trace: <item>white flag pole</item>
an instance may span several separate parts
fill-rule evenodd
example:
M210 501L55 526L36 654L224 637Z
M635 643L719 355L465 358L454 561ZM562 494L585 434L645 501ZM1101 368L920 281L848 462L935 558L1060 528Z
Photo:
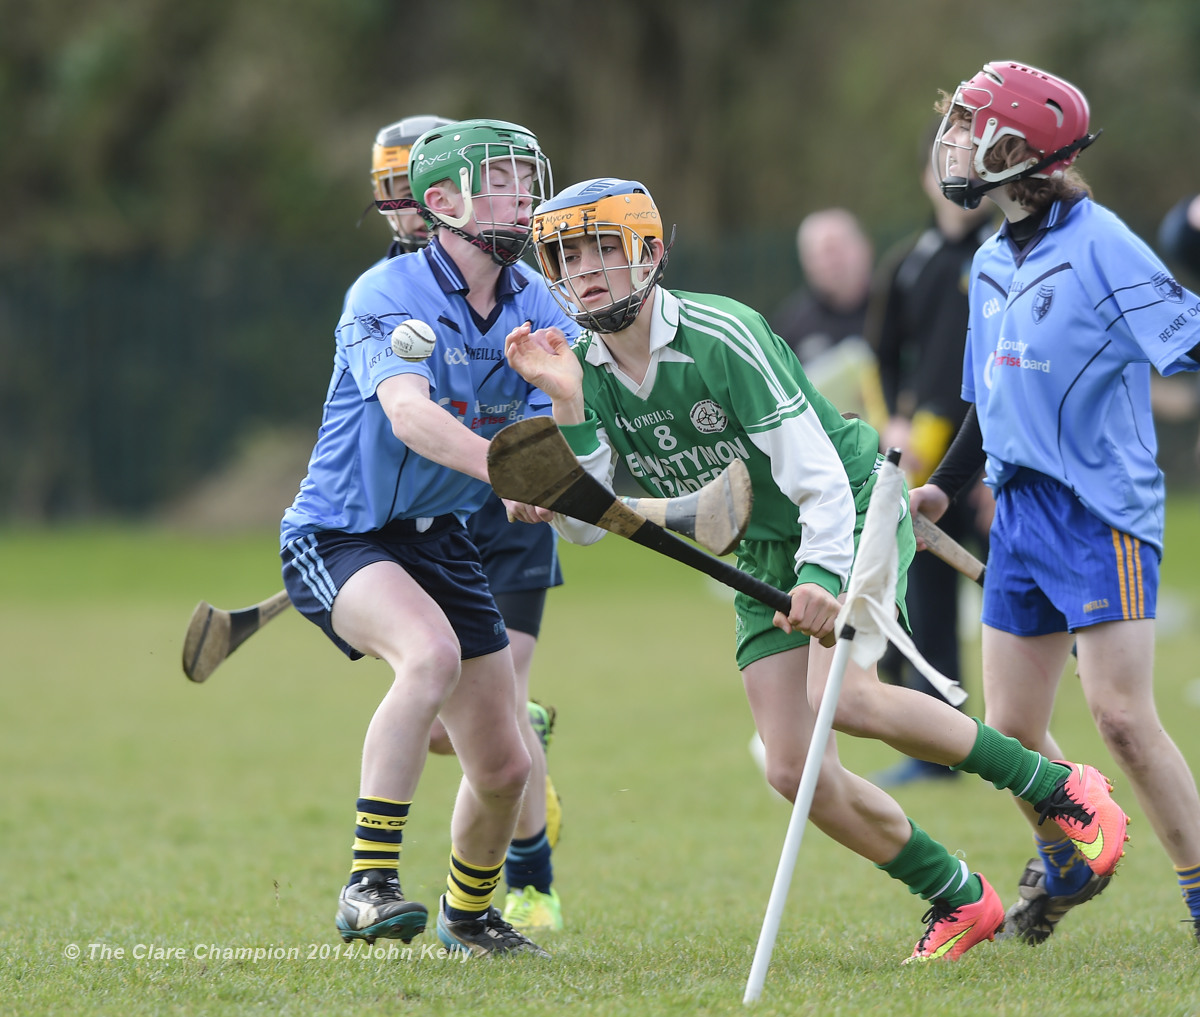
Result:
M900 451L893 448L882 465L870 500L852 574L837 624L838 642L817 716L743 1000L747 1005L760 999L800 846L809 815L846 668L851 656L860 667L869 667L883 655L890 635L905 649L913 647L894 617L898 564L896 528L901 517L903 480L899 467ZM961 688L949 684L950 692L963 696Z
M855 631L846 625L839 636L824 695L817 716L770 897L742 1002L749 1003L759 1000L766 975L819 776L821 763L832 727L833 719Z

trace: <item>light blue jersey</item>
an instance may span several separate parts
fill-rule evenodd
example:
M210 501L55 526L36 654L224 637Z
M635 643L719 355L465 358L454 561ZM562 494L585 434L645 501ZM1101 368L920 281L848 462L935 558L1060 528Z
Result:
M396 438L375 394L379 384L388 377L406 373L420 374L429 381L431 398L477 434L489 439L504 426L525 416L549 413L549 400L507 365L502 348L509 331L528 320L537 328L557 326L573 341L579 327L562 313L537 274L522 264L501 270L497 292L498 302L486 322L466 302L467 286L458 268L436 240L422 251L386 260L366 271L350 289L335 335L334 366L317 441L298 495L281 523L281 545L303 534L327 530L361 533L381 528L390 521L454 514L462 521L483 505L491 489L483 482L419 456ZM413 317L431 325L438 341L429 359L410 363L393 355L389 339L394 326Z
M971 272L969 329L964 362L962 397L976 406L988 460L987 483L997 491L1023 466L1060 481L1106 524L1162 549L1164 481L1156 462L1157 447L1150 402L1150 366L1165 375L1200 367L1184 354L1200 342L1200 298L1177 283L1154 253L1110 211L1085 198L1073 204L1054 203L1039 234L1020 252L1009 238L1007 225L976 252Z

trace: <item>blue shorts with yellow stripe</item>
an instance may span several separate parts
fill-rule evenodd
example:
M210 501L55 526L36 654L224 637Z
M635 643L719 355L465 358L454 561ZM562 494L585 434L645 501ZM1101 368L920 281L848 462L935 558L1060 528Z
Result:
M1086 508L1072 491L1057 480L1024 468L998 491L995 515L991 531L981 618L986 625L1022 637L1070 631L1103 622L1155 618L1160 554L1157 548L1108 525Z

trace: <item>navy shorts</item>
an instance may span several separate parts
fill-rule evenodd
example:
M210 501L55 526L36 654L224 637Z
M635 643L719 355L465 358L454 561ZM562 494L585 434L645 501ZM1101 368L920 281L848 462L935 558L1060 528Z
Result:
M530 524L522 522L509 522L504 503L492 492L484 506L467 519L467 532L478 549L484 572L494 595L545 589L563 584L557 552L557 535L548 523Z
M508 629L538 637L544 609L546 589L564 583L557 553L557 535L548 523L531 524L509 521L502 500L492 492L483 507L467 519L467 531L479 551L484 572Z
M1085 507L1071 490L1053 478L1022 468L1013 479L1000 488L990 538L982 614L984 624L1018 636L1035 636L1074 630L1106 621L1155 618L1160 553L1156 548L1109 526Z
M295 608L320 628L352 660L364 655L339 637L332 628L331 611L336 594L354 573L373 562L388 561L399 564L442 609L458 638L464 660L496 652L509 644L505 624L493 599L475 547L462 524L452 514L428 520L395 520L381 529L359 534L331 531L312 533L289 541L281 551L285 587Z

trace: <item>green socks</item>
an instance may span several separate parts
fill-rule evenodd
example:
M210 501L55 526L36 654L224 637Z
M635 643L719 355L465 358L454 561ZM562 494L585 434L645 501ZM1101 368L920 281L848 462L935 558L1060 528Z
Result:
M974 718L978 730L977 739L968 756L952 768L976 774L991 782L997 789L1007 789L1026 802L1036 805L1049 796L1059 782L1071 772L1068 767L1050 761L1039 753L1024 747L1017 739L1006 736Z
M971 873L964 861L954 856L909 819L913 834L894 860L877 867L909 887L910 892L928 900L942 900L955 909L978 901L982 896L982 885L978 876Z

